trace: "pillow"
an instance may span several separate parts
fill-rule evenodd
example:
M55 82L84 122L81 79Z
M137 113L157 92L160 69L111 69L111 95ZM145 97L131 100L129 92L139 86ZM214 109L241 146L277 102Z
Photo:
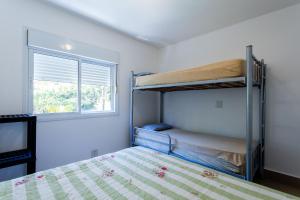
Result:
M143 126L142 128L147 130L154 131L162 131L167 130L173 128L173 127L167 124L163 123L160 123L156 124L148 124Z

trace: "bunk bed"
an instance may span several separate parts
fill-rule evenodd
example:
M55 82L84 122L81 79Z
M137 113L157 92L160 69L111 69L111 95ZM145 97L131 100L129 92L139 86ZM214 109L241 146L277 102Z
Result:
M253 47L250 45L246 47L246 60L238 59L219 62L195 68L155 74L151 73L137 73L132 72L131 78L130 109L130 140L132 146L142 146L155 149L174 156L235 176L244 179L251 181L257 172L263 177L264 160L265 126L265 93L266 65L263 60L258 60L253 53ZM165 92L192 90L219 89L217 88L246 88L246 129L245 127L246 136L244 140L225 137L215 137L199 134L192 140L199 144L198 149L204 150L201 141L209 141L214 147L215 154L210 157L197 159L197 154L201 156L201 151L195 152L187 148L183 151L176 147L176 140L179 147L179 142L187 144L184 140L189 137L193 137L191 133L176 134L174 135L174 131L154 131L150 134L141 128L134 126L134 94L138 91L156 91L160 93L160 122L163 122L164 96ZM258 87L259 95L259 137L257 142L253 140L253 87ZM238 156L239 163L227 158L234 156ZM191 149L197 149L195 142L193 144L185 145ZM206 155L212 155L208 153L208 148L205 148Z

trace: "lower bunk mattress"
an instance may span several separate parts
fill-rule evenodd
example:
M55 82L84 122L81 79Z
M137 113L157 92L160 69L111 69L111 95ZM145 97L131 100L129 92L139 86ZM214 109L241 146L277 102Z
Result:
M164 152L172 151L173 153L188 159L215 167L222 170L229 170L235 173L243 175L245 174L245 168L246 146L245 139L234 138L230 137L208 134L196 133L179 129L171 129L163 131L152 131L140 128L136 128L135 144L137 145L144 146ZM257 147L257 143L253 141L253 150L255 151ZM171 148L169 148L169 140L171 143Z
M296 197L280 192L218 172L211 170L196 164L191 163L175 157L142 147L135 147L122 150L118 152L101 156L40 172L8 181L0 183L0 200L46 199L48 200L55 199L77 199L75 200L85 199L89 200L96 199L184 199L216 199L220 200L239 199L298 199Z

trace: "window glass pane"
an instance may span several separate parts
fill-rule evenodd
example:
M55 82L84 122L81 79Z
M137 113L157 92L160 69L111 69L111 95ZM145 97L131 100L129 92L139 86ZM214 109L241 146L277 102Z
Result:
M112 67L104 66L100 64L96 64L82 63L81 68L81 108L82 112L106 111L113 111L113 106L112 101L113 103L112 95L113 91L112 82L112 75L111 71Z
M71 60L62 58L34 53L34 60L33 58L34 66L33 95L33 107L34 113L51 113L72 112L76 112L78 103L78 61Z

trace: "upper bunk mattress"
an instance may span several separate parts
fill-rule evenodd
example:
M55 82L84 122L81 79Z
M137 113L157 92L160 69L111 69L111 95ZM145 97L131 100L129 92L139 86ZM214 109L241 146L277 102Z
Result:
M136 86L156 85L180 83L189 82L220 79L236 77L240 77L245 75L245 61L242 59L236 59L232 60L229 60L206 65L187 69L161 73L143 76L137 77L136 80Z

